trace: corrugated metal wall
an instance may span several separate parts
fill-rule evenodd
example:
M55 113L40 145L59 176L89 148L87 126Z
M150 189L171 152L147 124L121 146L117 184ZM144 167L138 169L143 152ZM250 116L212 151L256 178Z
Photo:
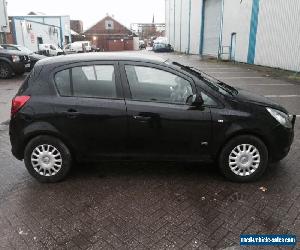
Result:
M256 41L256 47L255 64L277 67L296 71L300 71L300 0L261 0L260 5L258 21L258 27Z
M180 0L181 2L182 9L181 16L181 42L180 47L182 48L179 50L185 53L188 53L189 45L189 34L190 18L189 9L190 4L190 0Z
M200 48L201 29L201 25L202 19L201 13L203 1L201 0L191 0L191 17L190 30L190 53L193 54L199 54Z
M266 66L276 67L289 70L300 71L300 0L224 0L223 19L223 26L221 31L212 26L209 28L208 21L215 20L218 24L218 15L210 13L219 12L220 7L217 3L223 0L205 0L211 7L215 5L215 9L210 12L206 13L209 20L202 16L202 12L203 0L191 0L191 9L189 9L189 0L166 0L166 23L167 35L171 45L178 51L183 52L188 52L192 54L200 54L201 38L204 42L203 47L203 54L212 54L217 57L215 52L211 53L208 45L209 39L220 37L220 32L222 32L222 42L221 46L231 46L231 38L233 33L236 33L235 61L253 63ZM202 19L205 19L204 30L201 31ZM216 42L214 42L214 51L216 51Z
M174 49L177 51L181 51L181 35L182 29L181 25L182 7L182 0L175 0L175 38Z
M202 8L202 4L203 0L165 0L166 12L166 35L170 43L176 51L187 53L198 54L200 47L200 41L201 23L202 19L200 13ZM175 20L175 25L173 24Z

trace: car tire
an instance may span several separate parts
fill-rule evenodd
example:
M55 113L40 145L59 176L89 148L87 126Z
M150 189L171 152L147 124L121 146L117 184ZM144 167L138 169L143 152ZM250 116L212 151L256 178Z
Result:
M8 63L4 62L0 62L0 79L8 79L12 77L13 71L11 67Z
M219 158L219 168L223 175L228 179L235 182L249 182L257 180L265 171L267 167L268 163L268 151L266 145L258 138L254 136L248 135L243 135L235 137L228 142L223 148L220 153Z
M40 182L44 182L49 183L58 182L64 179L71 169L72 159L70 151L66 145L62 141L57 138L50 136L46 135L42 135L34 138L26 145L24 155L24 159L25 165L30 174Z

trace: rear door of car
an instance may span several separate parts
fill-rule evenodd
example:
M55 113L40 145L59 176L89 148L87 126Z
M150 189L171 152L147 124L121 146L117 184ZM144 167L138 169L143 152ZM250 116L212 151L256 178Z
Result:
M196 93L196 87L192 78L168 67L151 63L133 62L120 62L121 69L122 81L126 101L129 129L128 147L127 148L129 156L139 156L152 158L179 159L204 159L209 158L209 152L208 147L211 141L211 115L209 107L194 108L186 103L187 97Z
M125 156L125 148L127 132L127 126L126 107L122 92L122 87L120 81L120 76L118 68L118 63L113 61L97 61L97 62L79 63L68 67L62 71L56 74L56 86L63 91L64 85L64 81L60 81L59 74L68 74L70 81L70 94L75 100L74 106L65 106L64 110L59 111L65 116L66 126L73 130L72 134L75 135L73 139L79 152L84 157ZM67 95L65 98L69 98Z

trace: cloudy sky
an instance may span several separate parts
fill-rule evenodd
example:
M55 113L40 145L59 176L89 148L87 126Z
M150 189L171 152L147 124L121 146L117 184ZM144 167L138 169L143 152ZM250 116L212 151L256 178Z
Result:
M8 4L8 15L24 15L31 11L42 12L49 15L70 15L71 19L79 19L83 21L84 29L88 28L104 17L107 13L110 15L114 15L115 19L128 27L130 26L130 23L141 22L151 22L154 13L156 23L157 22L164 22L165 14L165 0L82 0L84 1L76 0L52 0L48 1L40 0L7 0Z

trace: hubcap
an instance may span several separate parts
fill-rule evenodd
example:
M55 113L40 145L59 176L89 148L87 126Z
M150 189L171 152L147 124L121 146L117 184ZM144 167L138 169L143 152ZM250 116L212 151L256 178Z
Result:
M58 173L62 166L62 157L58 149L51 145L45 144L36 147L33 151L31 155L31 162L33 167L36 172L43 176L53 176Z
M248 144L242 144L237 146L233 149L229 155L229 166L232 172L240 176L248 176L252 174L256 171L259 166L260 162L260 155L258 150L255 146Z

